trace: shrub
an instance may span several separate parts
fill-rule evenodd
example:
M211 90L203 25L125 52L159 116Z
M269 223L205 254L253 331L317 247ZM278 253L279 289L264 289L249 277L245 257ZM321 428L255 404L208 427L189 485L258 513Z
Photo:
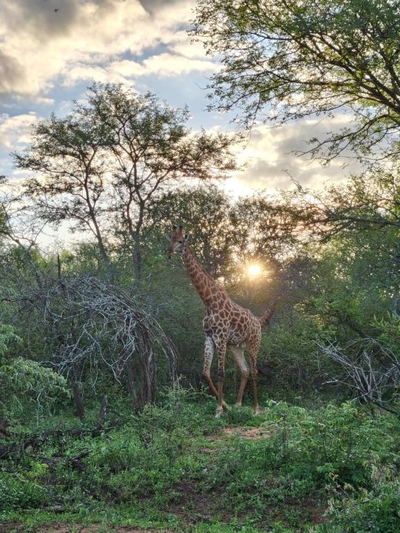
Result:
M384 470L375 468L373 474L374 487L370 490L357 490L347 487L349 494L345 496L341 495L330 502L329 509L329 514L332 526L337 527L339 531L346 531L346 533L392 533L395 531L400 531L400 480L389 474Z
M0 511L7 511L19 509L33 508L40 507L49 502L49 494L47 489L33 480L25 478L19 474L14 474L6 472L0 472Z

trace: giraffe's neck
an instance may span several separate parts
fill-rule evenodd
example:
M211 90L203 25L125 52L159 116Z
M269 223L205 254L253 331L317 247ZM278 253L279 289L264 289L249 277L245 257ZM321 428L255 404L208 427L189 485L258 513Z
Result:
M208 307L212 306L219 297L219 299L226 293L216 283L214 279L207 273L201 265L191 249L187 246L182 256L185 265L192 282L204 304Z

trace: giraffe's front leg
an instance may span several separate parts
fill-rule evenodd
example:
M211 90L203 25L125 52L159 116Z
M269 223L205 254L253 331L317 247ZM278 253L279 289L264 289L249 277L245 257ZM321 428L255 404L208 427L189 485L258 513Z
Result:
M211 335L207 335L205 343L204 360L203 374L207 382L212 393L219 399L219 393L212 380L211 375L211 366L214 354L215 349L215 345L213 339ZM228 407L224 401L222 401L222 409L228 409ZM220 412L218 416L220 416Z

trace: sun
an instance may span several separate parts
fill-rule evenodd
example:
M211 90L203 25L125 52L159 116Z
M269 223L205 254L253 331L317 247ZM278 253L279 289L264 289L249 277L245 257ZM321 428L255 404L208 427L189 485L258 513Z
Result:
M248 275L250 278L254 278L259 276L261 274L262 270L261 266L260 265L256 263L251 263L253 264L248 265L247 270Z

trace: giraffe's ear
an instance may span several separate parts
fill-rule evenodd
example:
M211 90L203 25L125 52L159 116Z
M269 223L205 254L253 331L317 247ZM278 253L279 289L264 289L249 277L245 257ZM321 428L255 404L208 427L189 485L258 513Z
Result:
M189 235L187 234L186 233L184 237L185 243L188 243L189 241Z

